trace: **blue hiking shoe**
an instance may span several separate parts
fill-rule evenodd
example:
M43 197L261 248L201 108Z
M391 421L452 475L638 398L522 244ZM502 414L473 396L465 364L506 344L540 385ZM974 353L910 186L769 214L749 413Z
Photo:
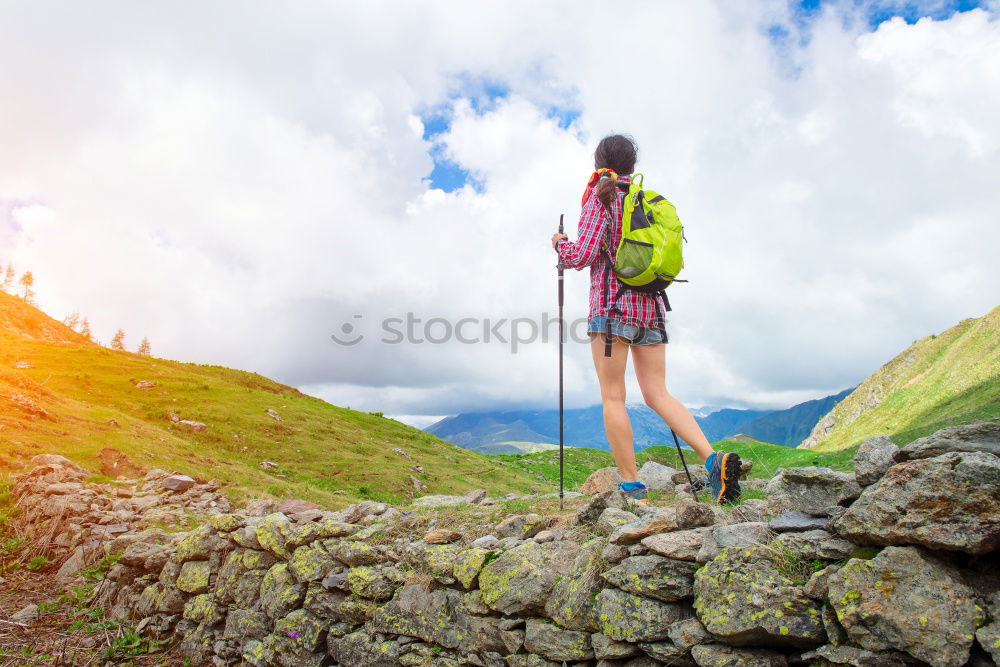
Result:
M643 504L648 504L648 500L647 487L640 482L623 482L619 484L619 488L631 499Z
M741 471L741 461L738 454L722 452L713 452L706 461L705 466L708 473L708 479L714 501L719 504L729 503L737 500L740 496L739 478Z

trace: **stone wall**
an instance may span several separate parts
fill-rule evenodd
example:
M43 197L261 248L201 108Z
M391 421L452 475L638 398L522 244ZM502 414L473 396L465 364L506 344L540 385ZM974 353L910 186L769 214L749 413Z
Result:
M947 429L899 449L884 437L864 442L851 475L818 468L785 469L767 483L767 497L725 510L686 499L658 509L629 503L619 491L596 492L578 506L575 531L550 530L550 520L535 514L510 516L478 539L441 528L413 541L393 529L413 512L368 501L331 513L300 502L257 502L237 512L209 486L165 490L163 473L152 471L127 498L81 482L86 473L67 460L51 456L17 479L15 495L36 536L53 535L46 545L55 556L77 561L63 567L63 575L104 553L122 553L95 593L97 603L158 637L176 637L181 651L195 660L224 664L279 665L476 665L482 667L562 665L910 665L992 665L1000 656L1000 617L1000 424ZM187 512L193 508L204 518L200 526L184 533L165 533L146 512ZM481 493L463 502L485 502Z

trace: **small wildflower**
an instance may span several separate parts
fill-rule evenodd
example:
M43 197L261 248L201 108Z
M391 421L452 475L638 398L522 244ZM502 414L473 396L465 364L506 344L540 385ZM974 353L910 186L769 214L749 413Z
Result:
M300 635L299 631L292 631L289 633L289 637L294 640L294 639L298 639Z

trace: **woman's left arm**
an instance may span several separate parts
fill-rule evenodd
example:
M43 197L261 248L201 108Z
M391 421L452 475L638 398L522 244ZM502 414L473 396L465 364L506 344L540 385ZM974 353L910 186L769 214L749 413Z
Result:
M575 242L564 240L559 241L556 248L560 258L559 265L563 268L573 268L580 269L591 264L598 255L603 241L606 227L607 212L599 199L596 189L593 189L582 210L578 228L578 234L579 240Z

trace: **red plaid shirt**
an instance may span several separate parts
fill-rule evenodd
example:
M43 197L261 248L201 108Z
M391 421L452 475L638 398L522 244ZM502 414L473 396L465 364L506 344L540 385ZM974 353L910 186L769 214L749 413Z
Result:
M602 242L607 238L609 215L600 200L595 186L584 203L578 229L578 242L564 241L558 245L559 263L560 268L574 268L578 270L590 265L590 276L589 317L606 316L612 304L616 305L623 323L643 327L658 327L658 321L665 324L666 319L659 299L653 294L627 289L619 296L620 285L613 272L613 264L609 261ZM618 196L613 203L611 213L611 226L610 253L613 261L622 233L621 219L624 192L618 190ZM608 298L604 299L604 286L608 278Z

